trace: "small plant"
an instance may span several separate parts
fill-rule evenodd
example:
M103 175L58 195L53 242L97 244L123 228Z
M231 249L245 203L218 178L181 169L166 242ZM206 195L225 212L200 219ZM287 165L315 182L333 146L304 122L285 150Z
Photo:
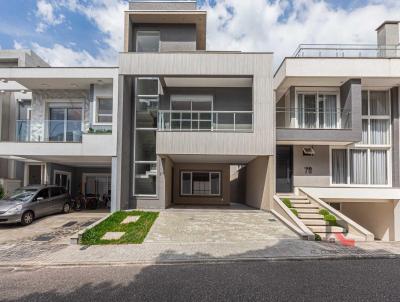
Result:
M0 198L1 200L4 196L4 192L5 193L3 188L1 184L0 186Z
M313 240L318 241L322 241L322 239L320 235L316 234L313 235L315 235L315 239Z
M329 211L328 211L325 209L321 209L319 212L319 214L324 216L329 215L330 215Z
M324 216L324 220L328 222L330 226L337 226L337 224L336 217L334 215L330 214Z
M298 217L298 211L296 209L292 208L290 208L290 209L295 216Z
M88 133L94 133L95 132L93 128L90 127L88 130Z
M284 198L282 201L288 208L292 208L292 204L289 198Z

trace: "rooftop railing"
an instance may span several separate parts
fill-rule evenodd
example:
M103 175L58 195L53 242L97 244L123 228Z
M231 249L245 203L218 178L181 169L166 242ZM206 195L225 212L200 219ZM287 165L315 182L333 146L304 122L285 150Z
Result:
M360 57L368 58L369 57L375 58L394 57L400 57L400 47L397 45L388 45L382 46L370 44L300 44L293 56L294 57Z

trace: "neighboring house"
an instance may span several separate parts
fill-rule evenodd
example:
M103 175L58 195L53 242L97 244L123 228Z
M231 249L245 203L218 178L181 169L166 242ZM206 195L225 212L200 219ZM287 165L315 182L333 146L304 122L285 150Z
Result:
M113 112L117 112L118 98L118 68L58 68L50 67L32 52L21 50L16 51L0 51L0 87L1 111L0 168L0 181L9 192L17 186L39 184L56 184L65 186L74 197L80 193L97 194L101 197L111 191L111 159L116 157L116 123Z
M378 45L300 45L294 56L285 58L276 72L274 79L274 87L276 91L277 188L277 192L291 192L298 188L313 187L306 192L329 203L335 208L373 233L376 238L386 240L400 240L400 220L399 115L400 59L399 38L399 22L386 22L377 29Z

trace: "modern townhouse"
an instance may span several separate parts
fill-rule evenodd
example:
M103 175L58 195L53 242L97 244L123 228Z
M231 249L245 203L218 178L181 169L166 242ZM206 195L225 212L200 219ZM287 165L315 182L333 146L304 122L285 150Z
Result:
M400 160L399 89L400 83L399 22L386 22L378 28L378 45L301 45L293 57L286 57L273 76L273 53L255 53L207 51L206 27L207 13L197 9L196 0L155 1L134 0L125 13L125 41L118 68L52 68L30 51L0 51L0 95L1 101L0 182L11 189L16 186L43 183L64 185L74 197L79 194L111 195L111 210L136 209L163 209L178 205L228 205L232 203L244 203L251 207L270 211L290 228L305 238L313 240L316 233L323 239L332 239L338 234L357 240L400 240ZM332 226L320 213L321 208L337 217L337 225ZM285 197L291 201L292 210L285 204Z
M399 97L400 75L399 22L388 21L382 24L377 30L377 45L300 45L293 57L286 57L274 75L274 85L276 93L277 192L296 192L303 195L307 194L310 199L323 200L348 218L373 233L375 238L385 240L400 240L399 125Z
M120 86L120 95L118 119L118 137L117 200L121 201L120 208L168 208L171 204L226 205L238 200L255 207L268 209L274 193L274 156L275 152L274 109L272 82L272 53L210 52L206 51L206 12L196 9L196 1L133 1L130 5L130 10L125 12L125 48L119 60Z
M1 114L0 165L1 181L7 193L20 186L40 184L55 184L64 186L74 197L80 194L95 194L101 197L111 193L111 172L112 158L116 158L116 139L117 125L112 113L117 112L118 96L118 68L52 68L31 51L19 50L15 51L0 51L0 96Z

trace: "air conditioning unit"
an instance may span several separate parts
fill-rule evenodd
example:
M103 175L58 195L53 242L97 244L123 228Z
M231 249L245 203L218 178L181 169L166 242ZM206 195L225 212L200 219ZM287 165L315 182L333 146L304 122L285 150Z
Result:
M303 156L313 156L315 155L315 151L313 147L304 147L303 150Z

